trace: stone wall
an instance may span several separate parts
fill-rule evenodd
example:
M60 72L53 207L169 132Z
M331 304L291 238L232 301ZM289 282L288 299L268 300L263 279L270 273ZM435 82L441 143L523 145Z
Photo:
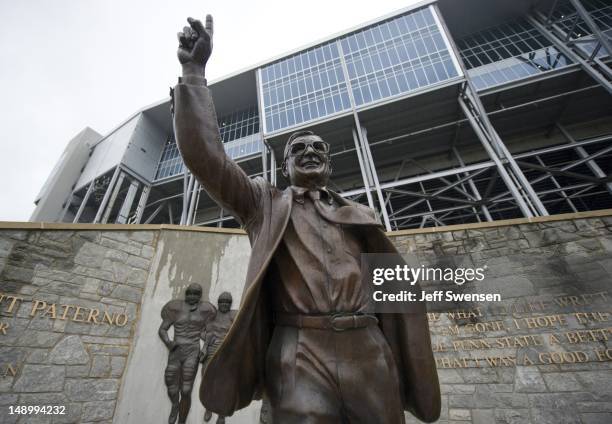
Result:
M167 353L157 335L162 305L170 299L182 297L185 286L194 281L203 285L205 298L214 302L221 291L230 290L238 306L249 254L248 240L240 231L161 226L115 226L24 224L0 224L0 318L0 423L132 423L165 421L170 408L162 379ZM500 293L502 302L484 302L430 303L429 319L443 395L442 423L612 423L612 352L610 348L612 264L612 211L603 212L399 232L389 234L400 251L413 262L440 267L486 267L486 279L457 287L435 284L423 285L428 292L451 288L460 293ZM65 416L9 415L9 407L19 405L65 405ZM258 402L227 420L228 424L258 423ZM194 392L190 424L200 423L203 411ZM407 414L408 423L418 422Z
M120 385L137 322L142 296L156 244L156 233L152 231L63 231L8 230L0 232L0 320L3 329L0 333L0 423L77 422L112 422ZM65 415L50 416L9 414L9 407L19 405L65 405Z
M430 326L441 385L443 406L440 423L512 424L517 423L590 423L612 423L612 231L612 217L601 217L486 227L476 225L454 230L419 233L412 231L399 232L392 238L401 252L423 264L446 267L486 267L485 280L454 288L455 293L499 293L503 301L483 303L466 302L429 304ZM444 288L439 285L423 287L429 292ZM419 422L410 416L408 423Z

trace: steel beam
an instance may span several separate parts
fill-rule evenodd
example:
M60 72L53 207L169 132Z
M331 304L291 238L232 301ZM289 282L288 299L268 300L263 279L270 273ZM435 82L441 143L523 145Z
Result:
M104 196L99 206L93 222L94 223L100 223L101 219L109 199L114 186L116 182L118 177L122 170L119 164L115 169L108 186Z
M114 187L108 203L106 206L101 222L103 224L107 223L115 203L126 175L122 170L118 177ZM109 187L110 190L110 184Z
M569 47L537 19L533 16L527 15L527 20L543 34L554 46L556 48L570 59L575 62L580 64L582 68L610 94L612 94L612 83L606 79L604 75L598 71Z
M582 4L580 0L569 0L583 20L591 30L593 34L598 40L601 45L606 49L608 55L612 55L612 44L609 40L607 36L603 33L595 22L592 18L590 14Z
M471 80L467 79L466 84L465 96L470 100L482 123L487 134L491 137L491 141L498 152L501 152L501 158L508 161L509 167L512 172L512 177L516 179L519 187L525 194L525 200L532 205L535 213L543 216L547 216L548 212L536 194L534 190L518 165L493 126L489 119L486 111Z
M95 184L95 179L93 179L90 183L85 194L81 203L74 218L73 223L78 223L84 209L85 208L92 191L93 191L93 187Z
M363 159L359 140L355 129L352 129L352 133L355 146L355 150L357 155L360 171L362 177L364 188L368 203L368 206L373 209L375 209L373 199L371 193L371 186Z
M129 214L131 210L134 200L140 184L141 183L133 178L129 187L123 202L120 208L116 219L116 223L121 224L126 224L129 218Z
M590 160L585 163L597 178L604 178L606 175L596 162L594 160ZM572 144L576 144L576 141L566 129L561 125L557 123L557 127L566 139ZM588 152L581 146L577 146L575 149L576 153L583 159L589 156ZM612 194L612 183L606 183L606 188L609 193Z
M475 184L472 178L468 179L468 184L474 196L477 201L481 201L483 200L478 189ZM486 205L483 202L480 206L480 208L487 221L491 221L493 220L490 214ZM463 160L456 147L453 147L452 150L460 166L465 167L465 164Z
M147 185L146 184L143 188L137 207L134 223L138 224L141 222L149 195L151 191L151 187Z
M199 189L199 183L194 177L194 182L193 187L190 193L190 198L188 211L186 220L184 225L191 225L195 211L195 206Z
M574 213L578 212L577 208L575 206L564 190L561 191L561 196L565 199L572 210ZM558 183L557 179L552 176L551 175L551 180L553 183L557 188L561 189L561 185ZM546 165L540 157L541 156L535 156L538 161L538 162L542 167L546 167Z
M500 159L488 140L480 126L472 114L464 100L460 95L459 97L459 104L465 115L468 119L473 129L490 158L493 160L502 179L514 197L521 211L525 217L533 217L534 215L527 205L518 189L515 185Z
M180 225L187 225L188 219L189 209L190 203L193 193L193 188L195 184L195 180L194 175L190 173L186 187L184 184L183 205L181 216Z
M156 208L149 216L145 221L144 223L147 224L149 224L160 212L166 204L166 202L161 202ZM172 220L170 220L170 224L172 224Z

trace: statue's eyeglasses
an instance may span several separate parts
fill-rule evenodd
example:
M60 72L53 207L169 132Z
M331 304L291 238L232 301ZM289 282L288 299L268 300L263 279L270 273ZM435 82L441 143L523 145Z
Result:
M290 151L291 155L298 156L302 154L307 150L308 146L311 146L315 152L325 154L329 153L330 147L327 142L319 141L305 142L299 141L291 144Z

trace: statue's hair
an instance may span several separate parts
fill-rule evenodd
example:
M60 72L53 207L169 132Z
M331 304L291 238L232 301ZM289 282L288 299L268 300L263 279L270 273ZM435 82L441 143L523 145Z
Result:
M201 285L196 283L192 283L187 287L185 292L191 292L196 291L200 293L200 294L202 293L202 289Z
M223 301L228 302L232 302L232 294L226 291L220 294L218 298L218 302L222 302Z

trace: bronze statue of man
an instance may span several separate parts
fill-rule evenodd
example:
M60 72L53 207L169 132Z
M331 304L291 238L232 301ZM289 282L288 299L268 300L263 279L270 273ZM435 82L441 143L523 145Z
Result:
M205 358L203 364L202 372L204 372L206 365L222 343L233 322L235 315L234 311L231 311L232 299L231 293L227 292L222 292L218 298L218 311L214 319L207 324L203 335ZM212 412L206 409L204 417L204 422L208 422L212 417ZM219 415L216 422L218 424L225 424L225 416Z
M440 391L424 305L416 302L406 314L367 314L367 292L361 277L361 253L388 253L400 256L382 230L373 210L343 198L327 187L331 170L328 144L312 132L305 131L292 134L285 147L282 172L292 185L281 191L262 178L251 179L225 154L218 128L214 104L206 84L205 67L212 51L213 21L209 14L204 25L193 18L179 35L178 57L184 73L173 91L174 125L178 146L185 163L216 202L240 221L248 235L252 248L241 306L226 338L204 370L200 398L206 409L228 416L261 396L269 398L273 422L285 424L303 423L404 424L404 410L409 410L422 421L436 421L440 412Z
M172 300L165 304L161 311L162 323L158 332L159 336L166 346L169 352L167 365L164 376L168 394L172 404L171 412L168 420L168 424L175 424L178 417L179 424L185 424L191 405L191 394L196 373L200 362L204 359L204 355L200 348L201 333L209 321L214 318L216 312L214 306L208 302L201 302L202 290L200 284L190 284L185 291L185 300L178 299ZM174 326L174 340L169 339L168 330Z

